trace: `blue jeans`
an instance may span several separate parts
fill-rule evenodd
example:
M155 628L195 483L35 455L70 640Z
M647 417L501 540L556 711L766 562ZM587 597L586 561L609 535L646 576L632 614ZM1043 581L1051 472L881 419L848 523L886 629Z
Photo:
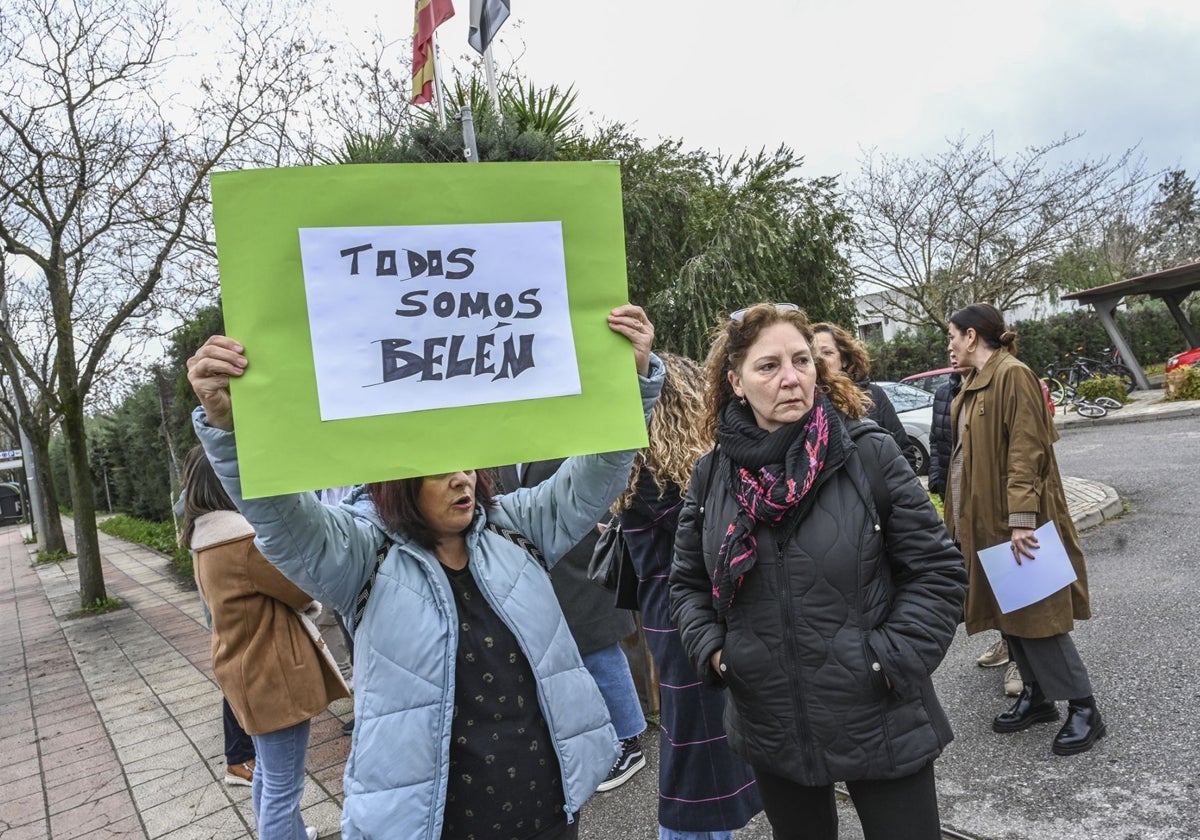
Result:
M646 729L646 723L627 660L619 644L613 645L583 656L584 665L598 686L607 707L618 738L624 740L637 736Z
M709 831L697 832L681 831L670 829L660 825L659 828L659 840L732 840L733 835L732 831Z
M305 760L310 731L310 721L306 721L275 732L251 736L257 756L252 788L252 802L257 824L259 840L306 840L305 826L299 809L304 787Z

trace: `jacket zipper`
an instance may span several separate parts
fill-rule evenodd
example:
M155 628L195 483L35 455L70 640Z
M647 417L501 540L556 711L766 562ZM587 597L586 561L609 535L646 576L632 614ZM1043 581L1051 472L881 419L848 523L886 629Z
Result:
M800 685L799 674L799 660L796 654L794 634L794 626L791 610L791 595L784 563L786 538L776 540L778 564L777 578L781 595L780 606L784 629L785 645L788 660L797 664L795 668L789 668L789 677L794 705L799 709L798 726L801 742L801 755L810 778L814 777L814 762L811 754L812 744L807 721L807 708ZM789 529L790 534L795 529Z
M859 557L856 563L856 579L858 620L863 657L868 669L867 679L873 684L873 666L878 662L869 645L869 630L866 626L866 610L863 601L865 590L863 577L862 548L860 546ZM879 511L875 510L873 493L864 496L855 476L849 476L856 491L868 511L875 511L871 519L873 533L879 534L881 541L881 567L886 573L887 565L886 531ZM893 747L888 724L886 675L881 674L885 681L885 693L877 705L879 710L880 726L883 733L890 766L895 767ZM866 470L860 454L858 457L860 469ZM889 599L895 596L890 585L887 590Z
M423 556L407 545L401 546L394 544L393 548L416 559L420 567L424 569L439 612L449 628L450 636L447 655L443 659L444 706L448 702L452 716L454 703L454 670L451 666L457 655L458 629L457 612L452 603L452 597L436 577L438 573L436 558ZM439 807L431 808L427 822L426 837L432 837L434 826L445 812L448 777L448 755L444 765L441 757L446 754L446 745L451 736L449 725L444 723L442 727L443 737L438 737L435 761L435 793Z

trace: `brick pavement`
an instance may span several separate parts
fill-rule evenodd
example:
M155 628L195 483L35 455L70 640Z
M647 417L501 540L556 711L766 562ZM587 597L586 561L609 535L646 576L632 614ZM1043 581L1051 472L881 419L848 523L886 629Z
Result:
M4 687L0 710L0 755L5 755L5 798L0 804L0 836L5 840L89 838L220 838L224 840L253 837L249 788L225 786L220 692L211 676L209 636L197 596L173 577L164 558L153 551L100 534L107 593L124 601L128 607L102 616L72 618L80 602L74 561L35 567L17 525L0 530L0 674ZM340 733L341 717L349 719L350 705L345 699L314 720L308 756L308 777L302 806L307 824L318 827L322 837L338 835L343 768L350 741Z

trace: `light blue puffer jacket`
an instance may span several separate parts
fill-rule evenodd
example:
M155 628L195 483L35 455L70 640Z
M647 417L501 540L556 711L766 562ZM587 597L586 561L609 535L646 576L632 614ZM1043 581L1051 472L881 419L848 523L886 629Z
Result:
M359 490L335 509L321 505L311 493L245 500L241 496L234 435L207 426L202 409L195 410L194 426L222 483L255 531L261 553L303 590L352 617L355 598L376 564L376 552L388 536L394 543L381 566L360 628L355 628L355 728L344 780L343 838L370 840L441 837L448 768L457 639L456 611L447 578L431 552L384 528L370 499ZM574 457L544 484L497 497L491 510L479 508L467 535L470 570L490 605L515 635L537 678L540 703L557 748L568 815L576 813L609 771L619 746L598 688L584 668L545 571L526 551L484 527L488 521L524 534L539 547L551 565L600 520L627 483L633 451ZM643 407L647 417L662 386L663 364L652 355L650 377L640 379Z

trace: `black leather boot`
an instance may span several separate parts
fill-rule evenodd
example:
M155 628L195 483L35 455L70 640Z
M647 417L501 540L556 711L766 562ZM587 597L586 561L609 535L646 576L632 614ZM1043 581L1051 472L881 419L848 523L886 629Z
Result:
M1053 741L1052 750L1057 755L1074 755L1089 750L1098 739L1106 735L1106 727L1095 704L1081 705L1071 702L1068 706L1068 717Z
M1000 733L1011 733L1025 730L1035 723L1054 721L1060 717L1054 702L1045 700L1039 689L1033 684L1026 683L1012 707L994 718L992 727L994 731Z

